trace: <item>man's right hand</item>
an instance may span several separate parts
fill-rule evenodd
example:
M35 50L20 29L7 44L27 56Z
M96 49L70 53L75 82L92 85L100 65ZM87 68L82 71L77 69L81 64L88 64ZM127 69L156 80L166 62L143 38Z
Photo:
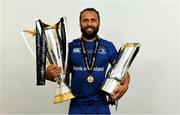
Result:
M58 67L56 64L52 64L48 66L45 72L46 79L53 81L54 81L54 78L60 76L63 72L63 71L62 67Z

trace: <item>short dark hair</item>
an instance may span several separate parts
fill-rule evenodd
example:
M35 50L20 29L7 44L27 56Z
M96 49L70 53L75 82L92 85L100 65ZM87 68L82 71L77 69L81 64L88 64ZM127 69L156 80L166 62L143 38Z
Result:
M81 17L83 12L88 11L93 11L97 14L99 22L100 20L99 12L94 8L87 8L85 9L80 12L79 21L81 21Z

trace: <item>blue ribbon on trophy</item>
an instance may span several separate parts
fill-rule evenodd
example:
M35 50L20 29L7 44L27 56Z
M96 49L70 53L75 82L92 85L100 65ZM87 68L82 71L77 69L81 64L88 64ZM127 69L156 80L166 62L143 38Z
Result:
M46 61L46 52L47 52L45 39L43 37L45 36L44 33L43 29L39 30L38 29L37 24L36 27L36 40L35 38L36 42L36 67L37 85L45 85L45 77L44 73L45 75ZM41 22L40 19L39 22Z
M55 80L57 83L57 88L54 100L55 105L57 103L59 103L74 98L75 96L71 91L69 86L63 81L65 81L65 77L67 73L68 52L67 33L67 28L66 19L65 17L61 17L59 22L58 22L54 25L50 25L43 23L40 19L35 22L36 26L36 27L35 31L25 30L24 30L21 32L25 41L26 45L27 45L31 52L36 58L37 85L45 85L45 75L46 63L49 64L56 64L59 66L63 67L63 74L55 78ZM29 41L30 38L31 40L34 38L36 42L34 43ZM36 52L34 52L34 44L36 47ZM27 34L31 35L29 39L27 36L28 36ZM33 54L37 53L36 54L36 55Z

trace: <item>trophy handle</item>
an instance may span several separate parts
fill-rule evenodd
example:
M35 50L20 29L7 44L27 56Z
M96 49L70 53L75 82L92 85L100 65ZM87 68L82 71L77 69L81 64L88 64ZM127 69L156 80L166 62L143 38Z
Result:
M35 42L36 41L31 41L34 40L33 35L34 37L35 32L34 31L26 30L22 29L20 32L26 45L28 48L34 59L36 60L35 51L35 49L32 47L35 46ZM25 34L25 33L29 34L33 37L32 38L27 38ZM32 42L27 42L29 41L32 40L30 41ZM32 50L34 49L34 51ZM31 44L30 45L30 43L31 43Z

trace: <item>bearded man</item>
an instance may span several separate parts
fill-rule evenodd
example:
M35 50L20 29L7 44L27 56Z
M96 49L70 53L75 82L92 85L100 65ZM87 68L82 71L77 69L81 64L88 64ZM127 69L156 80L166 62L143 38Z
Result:
M107 100L107 94L99 89L105 79L106 71L109 63L112 64L114 63L117 56L117 51L113 43L100 37L97 35L100 25L100 18L99 13L96 9L92 8L87 8L80 12L79 22L82 34L80 38L74 39L71 43L70 41L69 46L68 71L72 74L71 85L71 89L77 96L71 100L69 110L69 114L110 114L109 104ZM114 91L111 95L111 101L116 101L120 99L124 94L127 91L130 78L129 74L127 73L124 80ZM53 65L48 66L46 70L46 79L53 81L55 77L59 76L62 72L62 68L56 65L52 64Z

